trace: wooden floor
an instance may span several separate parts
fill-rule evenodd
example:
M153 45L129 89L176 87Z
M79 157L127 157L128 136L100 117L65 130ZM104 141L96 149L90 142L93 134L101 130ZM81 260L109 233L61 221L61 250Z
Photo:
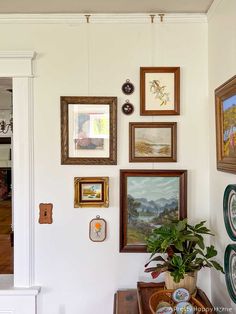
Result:
M0 201L0 274L12 274L13 272L13 248L11 245L11 225L12 221L11 206L11 200L3 200L5 201Z

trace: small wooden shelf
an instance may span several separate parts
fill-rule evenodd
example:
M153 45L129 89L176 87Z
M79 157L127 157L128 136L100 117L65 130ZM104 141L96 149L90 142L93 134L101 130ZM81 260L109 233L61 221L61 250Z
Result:
M137 282L137 289L119 290L116 292L114 300L114 314L152 314L149 308L149 304L148 304L150 296L157 291L164 289L164 283L151 283ZM216 314L212 305L204 292L200 289L197 290L196 298L204 304L206 308L211 309L211 314Z

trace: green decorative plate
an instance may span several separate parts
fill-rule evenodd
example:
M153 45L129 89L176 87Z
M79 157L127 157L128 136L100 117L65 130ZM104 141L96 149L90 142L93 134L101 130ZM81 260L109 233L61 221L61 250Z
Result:
M224 266L226 282L227 288L230 296L232 300L236 303L236 245L234 244L229 244L226 248L225 252L224 261Z
M226 229L229 236L233 241L236 241L236 185L228 185L225 190L224 195L223 202L224 220Z

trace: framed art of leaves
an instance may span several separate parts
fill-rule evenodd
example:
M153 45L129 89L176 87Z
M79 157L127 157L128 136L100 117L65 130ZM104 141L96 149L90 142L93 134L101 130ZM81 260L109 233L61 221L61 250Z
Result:
M140 115L180 115L180 67L140 67Z
M155 226L159 226L170 219L182 219L187 217L187 170L128 170L120 170L120 252L146 252L146 245L145 238L149 236Z
M218 170L232 173L236 173L236 75L215 90L215 100L216 122L216 136L217 158L217 168Z
M65 96L61 98L61 164L73 164L96 165L112 165L117 164L117 97L73 97Z

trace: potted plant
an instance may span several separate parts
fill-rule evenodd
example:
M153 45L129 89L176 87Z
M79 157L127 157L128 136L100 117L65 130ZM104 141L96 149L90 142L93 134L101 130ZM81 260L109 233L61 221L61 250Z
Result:
M209 246L205 246L203 235L213 235L205 225L205 220L195 225L191 225L187 223L187 219L166 222L161 226L153 230L151 235L146 239L148 252L152 252L149 262L144 266L146 267L145 272L151 272L152 278L157 278L162 272L166 272L165 280L166 288L169 289L175 289L179 287L184 287L193 293L196 288L196 274L201 268L208 267L213 267L223 273L223 269L220 264L213 259L217 255L217 251L213 245ZM155 266L151 267L148 267L151 262L157 262ZM158 253L166 253L166 256L162 256Z

